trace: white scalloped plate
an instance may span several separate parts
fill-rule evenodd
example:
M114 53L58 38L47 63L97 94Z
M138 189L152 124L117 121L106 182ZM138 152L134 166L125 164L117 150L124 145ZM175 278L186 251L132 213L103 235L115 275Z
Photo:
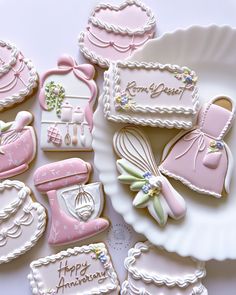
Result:
M221 259L236 259L236 168L231 185L231 192L227 198L217 199L209 196L197 194L178 182L171 180L176 189L182 194L186 201L188 209L185 219L178 223L171 221L162 230L155 221L148 215L144 209L135 209L132 205L132 196L127 187L117 182L116 157L112 147L112 139L115 131L122 127L122 125L109 122L103 117L102 102L101 96L94 118L93 146L95 151L95 164L100 173L100 178L104 185L106 194L110 197L115 210L123 215L126 222L133 226L136 231L146 236L149 241L156 245L162 246L170 252L176 252L182 256L192 256L200 260ZM188 66L196 71L199 77L199 86L202 103L219 94L226 94L236 100L236 30L226 26L222 27L213 26L205 27L194 26L184 30L180 30L166 34L161 38L149 41L143 48L135 53L130 59L139 61L168 63ZM146 127L142 128L150 138L157 161L159 161L164 145L176 134L176 130L161 129L157 128ZM236 127L235 125L225 139L234 155L236 151Z

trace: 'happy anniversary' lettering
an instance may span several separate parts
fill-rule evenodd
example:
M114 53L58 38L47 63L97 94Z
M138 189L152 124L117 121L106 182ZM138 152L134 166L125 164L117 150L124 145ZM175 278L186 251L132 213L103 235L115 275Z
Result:
M96 280L98 284L104 283L102 282L107 279L107 275L106 270L102 271L98 271L92 272L90 268L91 268L91 264L90 264L86 261L79 263L71 265L69 265L67 259L65 262L61 261L59 267L57 271L59 280L57 285L56 286L56 294L64 294L65 290L68 289L78 286L82 286L82 285L92 281Z

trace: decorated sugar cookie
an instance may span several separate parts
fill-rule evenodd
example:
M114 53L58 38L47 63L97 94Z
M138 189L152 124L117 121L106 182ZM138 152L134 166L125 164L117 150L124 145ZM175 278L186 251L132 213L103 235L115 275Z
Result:
M177 220L181 218L185 215L186 209L185 201L171 185L167 179L160 174L151 149L149 141L139 128L130 126L126 126L114 134L113 144L115 151L121 159L117 160L117 168L120 174L117 179L122 183L130 185L131 192L136 192L136 195L133 201L133 206L137 208L147 208L152 217L162 226L166 224L168 215L172 218Z
M53 150L59 151L68 150L81 150L88 151L92 149L93 107L97 94L97 87L93 79L94 78L95 70L93 66L89 64L78 65L72 57L65 55L58 59L58 68L48 71L41 77L40 86L39 102L42 109L41 130L41 149L50 151Z
M33 119L32 113L25 111L20 111L13 122L6 122L0 121L0 179L3 179L11 177L21 173L28 169L31 162L34 158L36 153L36 138L34 130L32 126L29 126Z
M111 64L108 71L104 75L104 91L103 96L104 110L104 114L107 119L116 122L172 128L191 129L195 121L196 115L199 108L199 102L196 73L192 70L186 67L180 67L176 65L153 63L126 61L128 62L119 62Z
M33 90L37 87L37 83L38 79L36 71L31 61L23 56L23 54L13 45L4 41L0 40L0 111L5 108L10 107L15 104L21 102L27 97L32 94Z
M235 115L235 109L234 102L228 97L220 96L213 99L203 107L198 117L198 122L197 127L189 132L182 132L168 143L164 150L163 157L163 161L160 167L160 171L168 176L172 177L179 180L193 190L203 194L208 194L220 198L224 189L229 194L230 182L232 177L233 163L233 158L230 149L223 140L224 137L232 125Z
M28 278L32 289L32 293L36 295L43 294L51 295L62 294L68 295L79 294L83 295L96 294L106 294L119 295L119 283L117 275L113 267L112 262L105 245L101 242L96 244L84 245L84 246L66 250L50 256L33 261L30 265L31 270Z
M21 182L14 180L6 180L0 183L0 196L1 200L0 207L0 264L9 262L31 249L42 235L45 229L46 223L46 216L45 209L38 203L32 201L30 189Z
M103 3L96 6L90 17L85 31L80 33L79 42L80 49L86 58L90 59L91 62L96 63L102 67L108 67L112 61L123 60L132 54L135 50L140 48L149 40L154 37L156 21L151 9L145 6L142 2L135 0L127 0L118 6Z
M158 248L147 242L143 243L139 241L134 247L130 249L124 263L126 269L128 273L127 280L123 282L122 286L121 295L201 295L207 295L208 293L205 287L202 285L201 280L206 274L204 263L193 260L190 258L181 257L173 253L169 253L162 249Z
M96 183L84 184L88 181L91 169L91 165L78 158L73 158L45 165L37 169L34 174L34 184L39 191L47 194L50 203L52 220L48 242L53 245L67 244L75 241L82 240L95 235L103 231L109 226L109 222L103 218L99 218L103 209L104 197L101 183Z

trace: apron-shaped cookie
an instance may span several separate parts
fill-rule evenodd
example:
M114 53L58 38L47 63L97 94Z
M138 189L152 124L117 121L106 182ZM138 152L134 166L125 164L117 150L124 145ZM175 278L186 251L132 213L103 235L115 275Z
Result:
M38 190L48 196L51 209L51 214L52 218L48 243L54 245L67 244L75 241L82 240L95 235L105 230L109 225L108 220L99 217L103 208L103 193L100 183L93 183L85 185L89 178L91 170L90 164L78 158L69 159L45 165L37 169L34 174L34 183Z
M92 149L93 107L97 94L97 87L93 79L95 72L94 67L89 64L78 65L70 56L64 55L58 59L58 68L50 70L41 77L39 100L42 109L41 130L41 148L48 151L52 150L56 151L69 150L79 150L88 151Z
M233 159L229 148L223 140L225 135L231 127L234 117L235 108L234 103L230 98L221 96L214 99L204 106L199 115L197 128L189 132L183 132L179 134L167 144L164 150L163 157L163 161L160 167L161 172L180 181L192 189L200 193L207 194L220 198L224 189L228 194L232 173L233 163Z

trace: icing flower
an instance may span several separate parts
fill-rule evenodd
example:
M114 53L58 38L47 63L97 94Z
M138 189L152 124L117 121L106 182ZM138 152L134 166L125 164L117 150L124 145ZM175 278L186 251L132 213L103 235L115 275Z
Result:
M126 110L130 110L135 103L136 102L132 101L132 98L128 96L124 91L123 93L115 98L115 106L117 110L121 110L119 109Z
M152 173L148 171L144 173L143 176L145 179L150 179L148 178L152 177Z
M149 183L142 186L142 191L146 194L148 194L150 189L151 189L151 185Z
M220 141L212 140L209 144L208 153L211 153L218 152L223 149L224 145L222 141Z
M55 109L56 111L57 116L60 117L61 111L61 106L63 101L65 97L65 90L63 86L59 84L55 84L55 82L53 81L51 81L47 83L45 87L45 91L46 103L49 111Z
M105 254L102 252L101 252L98 257L98 259L99 259L102 264L103 262L103 264L107 262L107 258Z
M196 83L198 79L198 78L195 73L195 72L192 71L188 69L185 69L183 73L180 73L182 74L176 72L174 73L175 79L176 77L179 81L180 80L187 85L192 86L190 85L196 84Z
M107 261L107 257L103 251L99 248L95 248L92 250L94 254L92 254L92 258L95 259L99 259L102 264L105 264Z

